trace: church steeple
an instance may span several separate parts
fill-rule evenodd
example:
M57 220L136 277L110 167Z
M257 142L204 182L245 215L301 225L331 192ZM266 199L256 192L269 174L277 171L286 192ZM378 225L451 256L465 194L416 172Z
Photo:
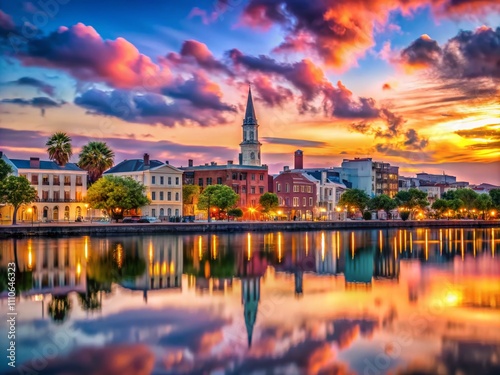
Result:
M261 166L261 156L260 152L261 144L258 139L258 124L255 112L251 90L251 87L249 87L246 110L242 125L243 131L243 139L240 145L241 151L239 157L240 165L257 166Z
M244 125L252 125L257 124L257 120L254 108L251 90L251 89L250 85L249 88L247 102L245 116L244 121Z

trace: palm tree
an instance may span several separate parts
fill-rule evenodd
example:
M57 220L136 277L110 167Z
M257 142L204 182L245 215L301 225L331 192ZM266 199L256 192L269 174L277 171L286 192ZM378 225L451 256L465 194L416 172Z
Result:
M101 142L93 141L84 146L79 156L78 166L83 169L88 171L90 183L93 183L102 176L103 172L114 165L114 152L109 148L105 142Z
M54 160L58 165L63 166L69 162L70 157L72 156L72 152L71 139L66 133L62 132L56 132L47 140L46 146L48 146L47 151L49 155L50 160Z

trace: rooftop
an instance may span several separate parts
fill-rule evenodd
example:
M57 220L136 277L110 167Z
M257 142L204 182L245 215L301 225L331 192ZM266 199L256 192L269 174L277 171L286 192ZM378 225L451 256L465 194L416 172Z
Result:
M116 165L103 173L105 174L118 173L131 172L138 172L144 170L144 159L132 159L130 160L125 160ZM151 160L149 164L149 169L155 168L164 164L157 160Z
M185 171L208 170L256 170L267 171L268 168L267 165L258 166L254 166L234 164L228 164L220 165L216 164L214 165L211 164L207 165L193 166L183 167L179 167L179 169Z
M63 166L58 165L55 161L40 161L40 168L34 168L30 166L30 160L18 159L8 159L13 163L17 169L33 169L48 170L71 171L85 172L84 170L78 167L76 163L68 163Z

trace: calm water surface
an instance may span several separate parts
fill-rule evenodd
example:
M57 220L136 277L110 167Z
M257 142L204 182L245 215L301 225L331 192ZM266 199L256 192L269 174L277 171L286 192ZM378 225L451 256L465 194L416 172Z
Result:
M16 262L21 270L16 277L20 295L17 300L16 373L33 374L332 374L500 374L500 228L488 229L438 229L254 233L250 234L156 235L126 237L0 240L2 353L6 348L7 311L6 276L8 262ZM0 373L8 372L7 359L2 354Z

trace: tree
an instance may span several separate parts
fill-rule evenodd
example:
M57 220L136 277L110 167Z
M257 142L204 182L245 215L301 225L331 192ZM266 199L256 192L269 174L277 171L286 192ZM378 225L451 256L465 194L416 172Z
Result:
M262 208L263 213L268 213L273 211L279 206L279 202L278 197L275 193L265 192L259 199L259 203Z
M198 185L194 185L186 184L188 185L183 185L183 198L184 212L187 214L194 215L194 209L195 205L198 200L200 193L200 188Z
M457 199L456 192L456 190L448 190L441 195L441 199L448 200L446 201L451 201L455 199Z
M36 191L25 177L9 176L7 178L0 182L0 202L12 205L14 209L13 212L12 225L16 225L17 213L19 208L24 204L29 204L35 200L37 195Z
M66 133L62 132L56 132L49 138L46 144L50 160L54 160L58 165L63 166L68 163L72 155L71 137L69 137Z
M478 194L474 191L471 189L466 188L468 189L458 189L456 192L456 197L462 201L464 205L468 212L469 211L474 208L474 203L477 198L478 198Z
M409 211L412 216L419 209L423 210L430 204L427 200L427 193L419 190L415 188L411 188L407 191L400 191L395 195L395 199L398 207L403 207L405 211Z
M125 210L136 209L150 203L149 199L145 194L145 188L143 185L129 177L105 176L94 183L88 190L86 200L90 206L94 208L106 210L109 216L116 220L123 218L123 214Z
M450 207L450 201L449 201L442 199L436 199L432 205L431 208L437 212L439 219Z
M464 208L464 204L463 201L457 198L454 199L447 202L449 202L449 208L455 211L456 212Z
M493 203L491 198L490 195L486 194L478 194L478 196L474 202L473 207L479 211L482 212L482 219L485 220L485 211L486 211L492 207Z
M370 199L367 205L370 210L383 210L386 212L387 216L388 218L391 210L396 209L397 205L395 200L390 198L388 195L382 194L383 195L376 196Z
M83 147L81 152L79 155L79 159L78 166L88 172L90 184L96 181L102 176L103 172L110 168L114 165L114 153L105 142L92 141Z
M493 189L489 191L489 194L491 198L493 207L500 210L500 189Z
M4 180L7 176L13 172L12 167L4 160L0 158L0 182Z
M233 189L225 185L210 185L205 188L202 193L199 197L198 204L198 209L205 209L209 211L211 207L216 207L222 212L227 212L228 209L234 207L239 199L239 195L234 192ZM210 222L210 214L208 214L208 219Z
M338 203L341 206L348 206L348 209L351 208L357 209L362 212L367 205L370 199L368 195L362 190L358 189L347 189L342 195Z
M228 218L231 217L235 218L239 218L243 217L243 210L240 208L236 207L236 208L229 209L227 215L228 213Z

